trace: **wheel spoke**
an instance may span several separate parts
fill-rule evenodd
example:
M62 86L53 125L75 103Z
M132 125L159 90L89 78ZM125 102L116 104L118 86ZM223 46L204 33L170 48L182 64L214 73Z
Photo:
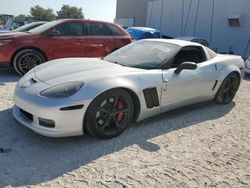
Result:
M28 63L30 62L30 58L27 56L25 56L23 57L27 64Z
M115 125L117 128L121 128L121 126L116 117L114 116L112 116L113 121Z
M130 112L129 108L126 108L122 109L116 110L115 114L122 113L126 113Z
M113 103L113 110L116 110L116 107L119 100L118 96L117 99L116 97Z
M33 65L39 64L40 60L39 57L35 56L34 57L31 62L32 62Z
M110 114L110 111L109 111L102 107L102 108L99 109L99 111L107 114Z
M103 125L100 126L100 127L103 131L106 127L110 126L110 123L111 117L110 115Z

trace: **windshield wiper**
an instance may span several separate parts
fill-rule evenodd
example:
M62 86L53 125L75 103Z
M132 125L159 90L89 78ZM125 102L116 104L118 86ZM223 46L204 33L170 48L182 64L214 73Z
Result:
M117 62L112 62L115 64L116 64L126 67L125 65Z

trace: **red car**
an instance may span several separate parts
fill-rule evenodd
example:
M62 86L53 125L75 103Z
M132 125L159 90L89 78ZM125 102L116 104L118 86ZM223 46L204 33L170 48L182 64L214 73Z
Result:
M103 57L119 48L132 42L131 38L125 30L116 24L106 22L74 19L67 19L65 20L58 20L50 22L24 33L12 33L0 34L0 63L8 63L15 68L16 72L22 75L24 74L37 65L49 60L68 57Z

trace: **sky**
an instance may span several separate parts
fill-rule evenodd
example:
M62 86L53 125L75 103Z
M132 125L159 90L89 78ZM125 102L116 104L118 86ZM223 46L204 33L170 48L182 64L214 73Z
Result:
M116 0L0 0L0 14L12 14L16 16L20 14L29 14L30 8L33 6L38 5L44 8L51 8L55 11L53 12L56 13L61 8L63 4L68 4L71 6L76 6L83 9L83 13L84 13L86 19L109 21L113 22L115 17L116 11Z

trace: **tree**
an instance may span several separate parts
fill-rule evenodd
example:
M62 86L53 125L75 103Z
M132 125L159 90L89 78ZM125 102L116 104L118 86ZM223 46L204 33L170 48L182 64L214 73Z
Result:
M19 20L26 20L26 15L22 14L19 15L15 17L14 18L14 19Z
M32 15L33 20L40 21L51 21L56 19L56 18L55 14L54 14L52 9L48 8L49 9L46 9L38 5L34 6L36 7L31 7L30 11L31 17Z
M63 5L61 8L61 10L57 11L57 17L58 19L73 18L80 19L84 19L84 15L82 9L83 8L78 8L74 6L67 5Z

